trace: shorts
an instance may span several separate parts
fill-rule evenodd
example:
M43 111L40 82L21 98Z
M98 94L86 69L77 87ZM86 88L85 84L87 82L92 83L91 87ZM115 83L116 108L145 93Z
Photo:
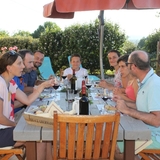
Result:
M15 146L13 145L17 142L13 140L13 131L15 127L8 127L10 128L0 129L0 147L2 147Z

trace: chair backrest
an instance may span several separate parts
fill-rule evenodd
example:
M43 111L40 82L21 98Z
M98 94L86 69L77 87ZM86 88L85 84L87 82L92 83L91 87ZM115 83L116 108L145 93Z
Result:
M72 67L72 65L70 63L71 56L68 56L68 58L69 66ZM82 64L80 64L80 68L82 68Z
M54 72L52 68L51 62L49 57L44 57L44 60L42 64L39 68L40 73L43 79L48 79L50 75L54 75Z
M101 159L99 158L112 160L114 159L114 155L117 138L119 124L120 118L120 114L118 113L110 115L100 115L96 116L84 115L62 115L56 113L58 112L54 112L54 116L53 123L54 121L53 144L53 158L54 160L61 159L96 159Z

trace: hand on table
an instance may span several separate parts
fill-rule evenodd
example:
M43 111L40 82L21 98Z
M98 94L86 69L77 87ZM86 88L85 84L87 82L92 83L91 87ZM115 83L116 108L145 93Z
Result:
M115 87L114 86L113 93L114 95L118 95L123 93L122 92L121 88Z
M126 104L125 101L120 98L120 96L114 95L114 99L113 97L114 101L116 101L116 106L117 110L125 114L128 114L128 111L129 109Z
M99 83L99 86L103 88L107 88L107 82L105 80L101 80Z
M41 84L45 87L43 88L48 88L54 86L55 82L55 80L53 79L49 79L51 80L47 80Z

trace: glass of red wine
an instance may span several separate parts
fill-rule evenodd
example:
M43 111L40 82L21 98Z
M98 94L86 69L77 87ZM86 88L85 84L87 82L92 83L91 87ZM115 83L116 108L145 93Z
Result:
M64 76L63 74L62 78L63 80L66 79L67 75Z
M54 96L55 98L57 96L56 92L60 85L60 82L59 81L56 77L54 78L55 82L53 87L55 92L53 93L55 93Z
M104 100L105 104L109 98L110 100L110 98L105 95L101 98Z
M91 83L86 83L86 86L89 92L90 92L90 89L92 85Z

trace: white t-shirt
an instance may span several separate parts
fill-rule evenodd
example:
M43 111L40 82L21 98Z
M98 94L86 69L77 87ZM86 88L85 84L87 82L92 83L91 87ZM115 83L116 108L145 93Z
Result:
M77 78L77 88L80 89L82 84L82 80L84 80L84 76L88 76L88 71L86 69L82 68L81 68L77 71L75 71L75 74ZM67 68L66 70L65 68L63 75L66 75L71 74L72 76L73 72L72 68Z
M14 80L11 80L9 87L8 89L5 81L0 75L0 98L3 102L3 115L7 118L12 121L14 121L14 112L13 108L14 104L14 99L17 87L16 82L15 84ZM0 124L0 129L7 128L10 126L5 126Z

